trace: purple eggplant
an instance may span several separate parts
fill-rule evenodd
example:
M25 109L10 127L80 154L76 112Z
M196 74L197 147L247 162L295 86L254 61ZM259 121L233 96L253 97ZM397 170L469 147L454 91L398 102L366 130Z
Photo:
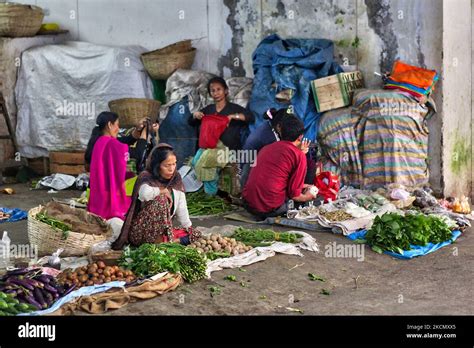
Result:
M76 287L76 284L71 285L68 289L67 289L63 295L64 296L68 294L73 291Z
M32 297L34 296L25 296L25 298L26 302L32 305L38 309L38 310L42 309L41 303L40 305L38 302Z
M43 288L45 284L44 283L34 279L30 279L28 280L31 285L38 288Z
M54 296L50 293L43 289L42 292L44 300L45 300L48 307L51 306L54 301Z
M35 277L35 280L37 280L45 284L50 283L53 279L54 281L54 277L51 276L46 274L42 274L42 275Z
M29 290L34 290L34 286L28 282L29 281L25 279L23 280L13 278L9 278L8 281L10 283L22 286Z
M18 276L27 274L30 270L29 270L26 268L20 268L15 270L7 271L6 277L12 276Z
M57 293L58 291L57 289L47 284L45 284L44 287L44 289L52 293Z
M33 292L34 298L41 306L44 309L46 309L48 306L44 298L40 288L35 288Z

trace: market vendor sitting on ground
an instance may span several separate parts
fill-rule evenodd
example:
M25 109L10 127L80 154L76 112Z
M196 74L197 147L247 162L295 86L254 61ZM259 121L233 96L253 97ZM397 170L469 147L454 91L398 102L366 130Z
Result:
M309 143L303 142L304 124L296 115L289 115L281 121L281 140L262 148L257 157L257 165L251 169L248 180L243 190L244 205L249 212L258 217L262 218L279 216L285 214L288 209L287 202L291 200L302 203L310 201L316 198L317 190L310 190L311 186L304 183L307 167L306 159Z
M159 144L152 152L147 162L147 169L140 174L135 185L132 197L132 202L119 237L111 246L116 250L122 249L125 245L130 244L136 246L146 243L179 242L186 245L200 237L200 232L193 227L189 217L182 179L176 167L177 159L173 148L167 144ZM172 221L175 216L180 226L175 228Z
M211 140L218 144L214 147L224 151L226 147L231 150L238 150L242 149L242 140L247 134L249 124L254 122L254 116L244 108L227 100L229 89L224 79L219 77L214 77L208 81L208 91L215 103L207 106L201 110L194 113L188 121L190 125L200 127L203 117L212 116L216 123L223 122L215 117L226 118L220 133L214 131L209 134L199 134ZM200 148L193 160L193 166L197 169L196 172L198 179L204 182L204 188L206 193L213 195L217 193L218 189L218 185L219 173L226 163L217 163L217 159L209 159L208 156L217 157L217 152L213 151L205 153L206 149L213 149L212 148ZM203 165L204 162L208 163ZM228 121L227 125L225 121ZM200 129L200 132L204 130Z

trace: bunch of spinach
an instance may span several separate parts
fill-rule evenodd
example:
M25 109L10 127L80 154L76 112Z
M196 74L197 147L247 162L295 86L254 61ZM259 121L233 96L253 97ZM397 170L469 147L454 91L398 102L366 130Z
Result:
M410 250L412 245L424 246L429 243L439 243L452 239L452 233L447 224L441 218L434 216L428 216L421 214L411 214L404 216L394 213L388 213L376 217L371 228L367 233L365 237L368 243L374 251L381 253L386 250L402 254L403 250Z
M176 243L170 243L152 244L146 243L134 249L126 248L119 262L120 265L131 270L138 276L150 276L167 271L171 273L180 273L186 281L191 282L204 278L206 275L206 261L202 255L195 249L186 247Z

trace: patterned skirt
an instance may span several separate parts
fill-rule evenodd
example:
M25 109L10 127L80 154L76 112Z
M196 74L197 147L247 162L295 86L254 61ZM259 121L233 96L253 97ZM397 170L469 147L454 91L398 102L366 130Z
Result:
M158 195L155 199L142 203L142 207L138 214L133 218L130 229L129 240L132 245L137 246L146 243L158 243L167 242L188 235L191 242L200 238L201 234L198 230L192 227L187 228L179 227L174 228L172 223L171 214L171 203L165 195Z

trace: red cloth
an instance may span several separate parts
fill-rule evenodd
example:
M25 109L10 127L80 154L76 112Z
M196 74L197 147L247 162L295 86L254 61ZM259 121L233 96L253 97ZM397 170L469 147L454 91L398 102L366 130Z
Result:
M292 143L288 141L279 141L262 148L258 154L255 167L251 168L248 180L244 188L242 195L250 208L258 212L267 213L279 207L288 199L301 195L307 168L306 155Z
M201 126L199 140L199 147L205 149L212 149L216 148L218 142L221 136L227 127L230 121L228 117L220 115L214 114L216 115L204 115L201 121Z
M173 228L173 238L175 239L179 239L185 237L189 235L187 231L183 229ZM163 236L163 242L169 242L168 238L167 236Z

